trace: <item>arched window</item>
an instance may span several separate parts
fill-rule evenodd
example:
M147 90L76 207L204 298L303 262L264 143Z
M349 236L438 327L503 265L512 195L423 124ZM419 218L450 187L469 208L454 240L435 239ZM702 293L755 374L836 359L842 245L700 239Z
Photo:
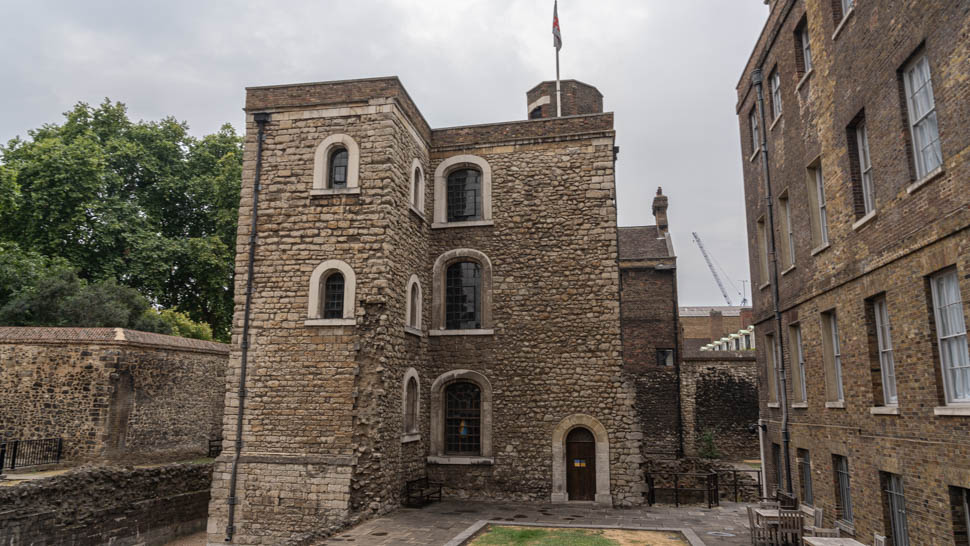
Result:
M406 299L404 323L406 332L416 335L422 335L422 288L419 280L417 274L412 274L408 282L406 289Z
M481 268L478 263L470 261L460 261L449 265L446 271L445 316L445 328L461 330L482 329L481 280Z
M410 308L409 325L415 328L419 328L418 316L420 312L420 296L418 284L412 284L410 296Z
M417 432L418 397L418 387L416 378L412 376L407 380L405 398L404 433L413 433Z
M323 291L324 296L322 302L323 308L320 313L322 318L327 319L336 319L343 318L344 296L344 276L339 272L334 272L325 277Z
M445 453L452 455L481 455L481 390L475 383L464 381L459 381L448 385L445 389Z
M420 190L419 185L421 174L420 169L416 168L413 173L412 188L412 199L411 204L417 209L419 202Z
M418 159L414 159L412 163L411 172L410 197L409 204L412 210L423 217L424 213L425 192L424 173L421 163Z
M330 153L329 166L329 170L327 187L330 189L341 189L347 187L348 171L348 161L349 155L347 149L342 147L337 147Z
M481 220L483 216L482 211L482 194L481 171L471 168L463 168L450 172L447 179L447 221L452 222Z

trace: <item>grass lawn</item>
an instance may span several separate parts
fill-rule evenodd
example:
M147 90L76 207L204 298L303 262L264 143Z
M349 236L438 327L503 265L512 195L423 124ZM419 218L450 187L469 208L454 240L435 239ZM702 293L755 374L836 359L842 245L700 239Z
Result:
M689 543L680 533L667 531L644 531L613 529L550 528L518 526L491 526L469 544L473 546L509 545L516 546L681 546Z

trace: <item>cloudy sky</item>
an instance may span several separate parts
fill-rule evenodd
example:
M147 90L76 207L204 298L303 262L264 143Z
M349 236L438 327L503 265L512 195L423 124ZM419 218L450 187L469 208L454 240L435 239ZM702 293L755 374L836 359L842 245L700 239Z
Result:
M398 75L433 128L526 118L525 90L555 75L551 31L552 0L298 0L270 2L176 0L127 2L32 0L0 3L0 18L3 22L0 98L6 109L0 120L0 142L47 122L56 122L77 100L96 104L106 97L126 103L132 118L154 120L170 115L189 123L195 135L213 132L225 121L241 128L244 86ZM722 269L734 304L741 298L730 286L748 278L739 135L734 110L736 84L769 10L761 0L564 0L558 8L564 44L561 54L562 76L594 84L605 96L605 108L616 113L617 144L621 147L616 178L620 225L652 224L651 199L658 185L670 198L669 218L679 263L680 305L723 305L723 300L690 233L697 231Z

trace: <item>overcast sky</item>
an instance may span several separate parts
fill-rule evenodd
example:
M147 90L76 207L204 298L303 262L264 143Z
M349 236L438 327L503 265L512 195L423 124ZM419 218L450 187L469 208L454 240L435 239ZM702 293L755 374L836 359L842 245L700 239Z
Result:
M5 141L47 122L61 122L61 114L79 100L96 104L107 97L127 104L131 118L152 120L171 115L188 122L194 135L211 133L226 121L241 129L245 86L398 75L433 128L526 118L525 92L537 83L556 76L551 31L552 0L331 0L266 2L177 0L126 2L30 0L0 2L0 19L3 23L0 98L6 112L0 118L0 140ZM690 234L695 230L724 271L733 304L741 299L729 284L749 279L738 129L734 110L737 82L769 10L761 0L563 0L558 10L562 32L561 76L594 84L605 96L605 109L616 113L617 144L622 148L616 170L619 225L652 224L651 203L657 185L670 197L669 218L678 260L680 305L724 305L723 299Z

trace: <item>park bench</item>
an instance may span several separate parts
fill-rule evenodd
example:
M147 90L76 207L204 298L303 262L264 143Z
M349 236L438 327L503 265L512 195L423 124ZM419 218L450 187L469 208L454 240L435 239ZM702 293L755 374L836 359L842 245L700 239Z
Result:
M441 501L442 495L442 483L430 482L426 476L422 478L407 481L406 486L405 505L411 507L420 507L434 501Z

